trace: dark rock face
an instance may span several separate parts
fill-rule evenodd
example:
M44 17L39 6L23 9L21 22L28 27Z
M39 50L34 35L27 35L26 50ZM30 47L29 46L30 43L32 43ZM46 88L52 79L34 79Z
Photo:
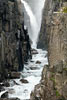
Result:
M46 5L47 14L48 15L44 16L43 22L46 24L42 24L47 26L45 26L46 28L46 33L45 30L43 36L45 36L44 34L48 35L47 36L48 53L48 57L49 65L44 67L42 74L42 78L40 84L36 85L34 90L31 94L31 100L67 100L67 13L62 12L63 8L63 7L67 7L67 2L63 1L62 6L60 1L59 5L60 5L57 10L52 10L51 15L49 11L51 9L49 8L48 10L47 6L49 5ZM51 4L50 8L56 8L52 6L54 5L52 4ZM46 3L48 3L48 0L46 0ZM51 0L54 1L55 3L55 0ZM45 12L44 13L45 15ZM45 46L45 43L44 44Z
M18 72L12 72L11 71L10 76L11 79L20 78L20 73Z
M8 92L5 92L5 93L1 95L1 98L8 98Z
M6 98L0 98L0 100L21 100L17 98L10 98L12 99Z
M7 79L10 75L9 76L11 70L12 71L16 71L20 70L19 71L23 70L25 60L26 62L29 57L26 56L30 56L28 54L27 42L29 41L25 40L24 28L23 30L24 26L24 18L23 14L24 15L21 10L22 9L21 0L0 0L0 81L1 81L5 78ZM20 35L20 39L19 37Z

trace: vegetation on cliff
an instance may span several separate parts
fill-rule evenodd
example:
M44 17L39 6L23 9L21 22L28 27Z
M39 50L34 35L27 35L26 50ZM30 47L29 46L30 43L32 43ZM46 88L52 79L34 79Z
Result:
M62 10L62 12L67 13L67 7L63 7Z

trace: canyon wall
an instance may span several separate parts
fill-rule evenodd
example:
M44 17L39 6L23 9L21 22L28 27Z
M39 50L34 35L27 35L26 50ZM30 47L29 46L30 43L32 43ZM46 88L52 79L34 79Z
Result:
M57 2L57 7L56 5L56 1L54 0L50 0L52 2L48 2L49 0L46 0L45 6L46 11L43 15L46 13L46 15L42 18L44 18L43 21L44 24L41 26L43 26L41 30L43 29L43 33L42 33L39 35L43 34L43 36L42 38L39 38L44 40L42 40L44 45L45 45L45 42L44 41L48 42L47 43L48 55L48 59L49 65L44 66L44 68L42 74L42 78L40 82L40 84L36 85L34 90L31 94L31 100L67 100L67 4L66 0L62 1L62 0L59 1L61 2ZM44 38L43 37L45 37L46 35L46 39Z
M47 34L47 27L46 29L47 24L48 23L46 22L51 20L51 16L53 12L53 11L57 11L60 6L61 8L62 2L62 0L61 1L57 0L45 0L45 2L43 12L42 19L41 28L40 32L39 39L37 47L39 48L43 48L46 49L48 44L47 41L47 36L48 32ZM59 4L59 2L60 2L60 3Z
M0 80L1 82L4 78L8 78L10 73L12 72L10 71L15 71L22 70L24 65L24 62L28 59L26 58L27 56L27 41L25 39L25 35L23 30L24 24L24 15L22 11L22 9L21 0L0 0ZM19 40L18 36L19 38L18 34L22 35L20 37L20 38Z

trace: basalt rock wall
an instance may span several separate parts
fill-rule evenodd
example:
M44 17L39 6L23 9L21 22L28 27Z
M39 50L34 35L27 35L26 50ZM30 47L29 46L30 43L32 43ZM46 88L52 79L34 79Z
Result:
M62 4L62 0L45 0L44 8L43 11L42 20L40 32L38 43L37 47L40 48L47 49L47 44L48 46L47 39L47 30L46 25L47 27L47 21L50 21L51 19L51 18L53 11L57 11L58 9L59 8L60 8ZM50 26L50 23L49 24ZM45 45L44 46L44 44L45 44Z
M42 78L40 82L40 84L36 85L34 90L35 91L31 93L31 100L39 100L37 99L42 100L67 100L67 10L64 9L67 9L67 2L65 1L63 1L61 6L61 2L59 2L59 4L58 9L54 10L53 9L50 15L50 13L47 9L48 12L46 13L48 14L44 19L46 20L42 20L46 22L45 26L42 27L46 27L46 32L45 34L45 30L43 34L45 36L46 33L47 41L48 55L48 61L49 65L44 66L44 68L42 74ZM48 3L48 0L46 0L46 1L49 5L50 2ZM52 6L50 7L53 7L53 3ZM48 6L47 4L46 6ZM45 43L44 44L45 46Z
M26 44L27 46L27 41L23 40L25 39L24 30L23 32L24 22L24 15L22 11L22 7L21 2L20 0L0 0L0 81L5 78L7 78L9 73L12 71L18 71L19 64L17 64L22 62L23 65L26 59L27 61L27 48ZM21 37L22 37L20 41L20 42L17 41L16 34L16 33L20 34L18 33L21 32ZM20 51L17 50L18 47L20 48L19 49ZM19 45L19 46L18 45L18 43L19 43ZM19 63L18 61L19 59ZM22 67L21 69L23 69ZM21 51L21 54L20 53ZM20 57L21 56L21 59Z

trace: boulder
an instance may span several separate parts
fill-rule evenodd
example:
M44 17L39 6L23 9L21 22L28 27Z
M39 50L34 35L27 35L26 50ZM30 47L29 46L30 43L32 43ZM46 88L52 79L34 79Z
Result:
M2 86L3 88L3 86L7 87L11 86L10 85L8 81L3 81L2 85L1 83L0 86Z
M14 94L15 93L14 89L9 89L8 92L10 94Z
M21 81L20 79L21 83L25 83L23 84L30 83L25 79L21 79Z
M41 62L40 61L36 61L36 64L41 64Z
M10 86L9 82L6 81L4 84L4 86L9 87Z
M20 78L20 74L21 76L20 72L11 72L10 76L12 79L16 78Z
M2 85L1 87L0 85L0 92L5 90Z
M36 54L38 54L38 51L36 49L32 49L31 52L33 55Z
M32 59L30 62L34 62Z
M39 68L35 67L30 67L31 70L37 70Z
M7 91L1 95L1 98L8 98L8 92Z

